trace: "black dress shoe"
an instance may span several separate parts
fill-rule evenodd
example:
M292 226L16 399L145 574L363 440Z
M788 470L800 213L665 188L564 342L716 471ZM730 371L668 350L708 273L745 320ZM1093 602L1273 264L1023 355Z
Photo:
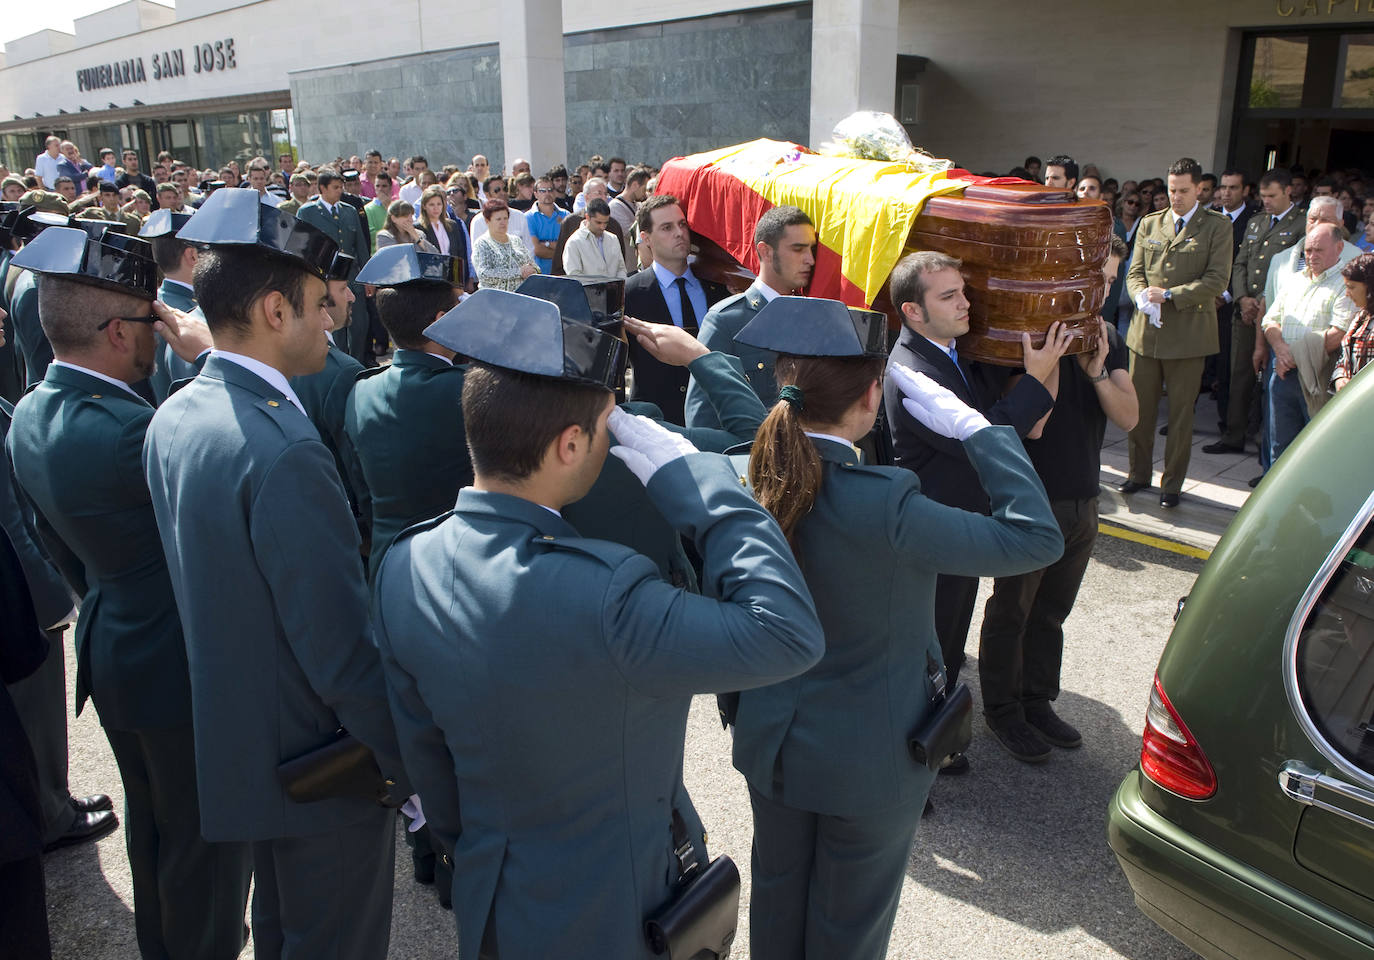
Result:
M111 798L103 794L95 794L80 798L70 797L71 804L78 813L90 813L113 809Z
M1168 436L1168 425L1166 424L1159 428L1158 435L1163 436Z
M970 768L969 761L965 753L959 752L950 755L943 760L938 771L940 775L952 776L966 774Z
M61 848L99 839L112 832L120 824L117 815L112 811L95 811L97 812L78 813L70 828L55 840L43 846L45 854Z
M1173 508L1178 506L1180 501L1180 495L1177 493L1162 493L1160 501L1161 507L1168 508Z
M1257 487L1260 482L1263 478L1264 474L1262 474L1253 478L1247 482L1249 487L1253 489Z
M1118 487L1119 492L1126 495L1130 495L1142 490L1149 489L1150 483L1142 483L1132 479L1128 479L1121 483Z
M1223 441L1219 441L1214 443L1205 445L1201 447L1202 452L1208 454L1222 454L1243 453L1245 447L1232 445Z

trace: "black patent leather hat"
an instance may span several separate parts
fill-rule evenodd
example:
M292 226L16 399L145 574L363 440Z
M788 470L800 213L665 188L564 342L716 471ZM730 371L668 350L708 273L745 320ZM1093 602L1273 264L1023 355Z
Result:
M157 271L150 244L144 239L111 230L98 237L83 229L55 226L45 230L16 254L12 262L17 266L42 275L66 277L71 280L125 293L150 301L157 297Z
M451 286L461 283L460 262L447 255L427 253L419 250L415 244L398 244L380 248L367 262L357 276L357 282L384 288L402 286L415 283L438 283Z
M625 342L586 323L566 320L556 304L519 293L481 288L425 329L425 337L477 362L529 374L614 389L624 368Z
M178 233L191 219L194 214L164 209L159 209L152 212L139 231L139 236L149 240Z
M606 332L619 336L623 314L625 281L619 278L554 276L535 274L524 280L516 292L548 301L558 306L565 320L591 325Z
M207 197L195 215L175 234L180 240L212 247L255 247L266 255L292 260L322 279L326 277L339 248L335 241L318 229L288 213L262 203L256 190L223 189L215 191Z
M887 353L887 318L882 312L850 307L838 300L780 295L767 304L734 338L736 343L794 356L830 357L885 357Z

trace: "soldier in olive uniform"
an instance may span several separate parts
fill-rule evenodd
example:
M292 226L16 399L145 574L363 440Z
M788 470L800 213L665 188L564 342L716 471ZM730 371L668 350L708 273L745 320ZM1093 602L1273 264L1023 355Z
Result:
M1206 357L1219 350L1215 302L1231 281L1232 235L1230 220L1223 214L1201 207L1197 190L1203 171L1196 161L1185 157L1168 168L1169 208L1144 216L1137 231L1132 262L1127 274L1128 290L1137 307L1128 330L1127 345L1131 352L1131 378L1139 399L1140 419L1129 435L1129 474L1119 489L1126 495L1151 487L1157 412L1161 394L1167 386L1169 414L1165 461L1161 484L1161 507L1172 508L1178 504L1191 453L1193 415Z
M1270 263L1277 254L1297 243L1304 235L1304 213L1290 199L1291 176L1287 170L1277 168L1266 172L1259 183L1263 209L1250 218L1233 264L1230 287L1236 300L1233 314L1230 364L1231 369L1228 399L1226 429L1220 440L1205 451L1211 453L1242 452L1254 402L1256 378L1252 364L1258 322L1263 313L1263 296Z
M593 328L564 320L555 306L513 293L481 289L426 331L428 337L473 360L464 385L463 412L476 475L449 515L406 531L389 552L377 576L374 617L407 766L424 792L426 815L454 865L453 899L462 956L651 959L643 921L672 901L685 866L705 861L705 832L681 779L683 740L691 694L776 683L805 669L819 658L823 641L800 571L777 524L748 496L727 458L697 452L682 437L615 407L612 387L620 374L622 342ZM712 598L692 595L663 582L654 564L625 546L583 537L559 512L592 487L611 443L660 509L701 545Z
M816 232L810 218L797 207L777 206L764 213L755 228L754 245L759 262L759 275L747 290L714 305L701 324L699 339L711 349L739 357L747 377L765 408L776 402L777 388L773 371L776 356L773 352L738 343L735 337L766 304L780 295L802 291L808 286L815 261ZM686 422L688 426L720 426L693 380L688 387L686 402Z
M141 462L145 437L154 409L130 387L153 370L155 325L182 354L193 357L209 344L208 331L189 322L178 330L169 311L153 314L156 269L146 240L110 232L98 240L83 230L52 227L17 255L16 263L38 273L44 330L57 353L41 384L17 404L8 443L16 477L37 512L81 561L88 586L77 623L77 713L89 695L95 704L119 768L125 791L125 836L134 890L135 926L141 955L148 960L185 956L234 958L245 943L244 917L250 872L247 844L206 842L199 827L203 798L194 775L197 762L185 642Z
M78 215L78 219L100 219L123 224L128 233L137 235L142 227L142 220L135 214L124 211L121 207L118 188L111 182L102 180L98 189L99 203L86 208Z
M155 260L164 277L158 292L158 299L170 308L190 314L197 309L192 277L198 253L194 246L178 239L175 234L190 221L193 212L177 212L161 209L153 212L138 234L150 242ZM171 391L172 383L195 376L197 368L176 355L175 351L159 338L156 367L150 379L151 388L158 403L164 401Z
M143 464L182 622L191 684L202 833L208 839L251 842L255 881L252 920L256 956L289 960L381 960L387 953L392 905L395 816L381 804L411 793L399 757L378 654L369 625L366 583L359 559L359 537L336 466L287 380L322 369L328 352L325 274L339 248L316 228L260 202L255 191L227 189L214 192L178 236L205 246L195 273L196 291L216 344L199 375L159 407L148 430ZM384 781L310 800L293 800L281 776L281 763L312 756L336 744L340 727L372 752Z

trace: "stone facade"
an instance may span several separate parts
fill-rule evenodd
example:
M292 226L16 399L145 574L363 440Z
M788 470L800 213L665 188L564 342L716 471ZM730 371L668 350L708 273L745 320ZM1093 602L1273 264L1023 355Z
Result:
M810 106L811 6L807 4L573 34L564 38L568 158L532 158L541 170L559 159L577 163L594 153L659 163L671 157L762 137L806 141ZM434 166L457 161L465 167L475 152L487 155L494 169L504 165L498 45L489 44L292 73L291 91L302 157L320 159L362 152L374 146L387 155L424 154Z
M301 157L316 161L362 153L375 147L386 156L424 155L435 169L447 162L469 163L474 154L486 154L495 168L501 163L503 138L499 60L496 43L291 73L291 90Z

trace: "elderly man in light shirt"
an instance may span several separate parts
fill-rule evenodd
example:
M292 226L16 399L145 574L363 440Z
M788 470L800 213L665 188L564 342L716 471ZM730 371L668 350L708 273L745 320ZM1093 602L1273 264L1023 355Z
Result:
M1265 304L1271 304L1275 301L1280 278L1300 273L1305 269L1305 244L1298 243L1279 253L1274 255L1270 263L1265 286ZM1333 224L1343 229L1339 202L1334 197L1320 196L1310 200L1304 231L1310 232L1319 223ZM1343 266L1361 254L1360 248L1346 240L1342 232L1342 244L1339 252L1338 266Z
M585 219L568 240L563 252L563 266L567 276L626 277L626 269L622 249L618 238L606 230L612 215L606 200L597 198L590 201L587 206Z
M60 164L63 159L59 151L61 140L55 136L49 136L45 143L45 152L38 154L34 164L34 172L40 179L44 188L50 191L55 190L55 180L63 174Z
M1268 410L1269 464L1273 464L1316 412L1324 405L1336 354L1355 313L1354 305L1345 294L1340 259L1343 239L1338 225L1322 222L1310 227L1304 241L1305 267L1302 272L1279 274L1274 301L1270 304L1262 320L1263 337L1255 356L1258 371L1266 345L1273 358L1268 384Z

